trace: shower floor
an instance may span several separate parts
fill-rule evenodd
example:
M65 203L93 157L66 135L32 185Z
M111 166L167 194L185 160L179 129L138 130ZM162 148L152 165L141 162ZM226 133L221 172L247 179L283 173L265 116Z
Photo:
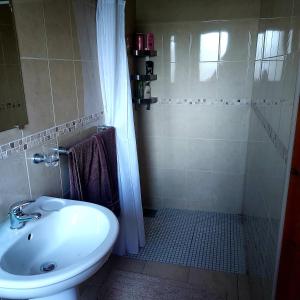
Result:
M242 227L242 217L238 215L197 211L182 210L174 209L161 209L152 217L144 217L145 223L146 245L141 250L138 255L129 255L129 257L142 260L176 264L210 270L217 271L237 273L246 273L246 268L244 244L244 239Z

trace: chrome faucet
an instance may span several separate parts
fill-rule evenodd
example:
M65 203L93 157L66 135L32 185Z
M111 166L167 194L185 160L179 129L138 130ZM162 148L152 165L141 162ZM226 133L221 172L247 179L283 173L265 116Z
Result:
M30 221L40 219L42 214L38 213L25 214L22 209L36 201L20 201L10 206L9 213L8 213L10 217L10 228L13 229L20 229L25 226L25 223Z

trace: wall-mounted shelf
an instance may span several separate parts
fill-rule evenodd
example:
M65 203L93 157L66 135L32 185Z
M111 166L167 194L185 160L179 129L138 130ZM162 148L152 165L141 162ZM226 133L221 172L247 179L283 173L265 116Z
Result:
M147 110L150 110L150 105L158 102L158 98L156 97L152 97L149 99L137 98L133 98L133 103L136 105L145 105L147 106Z
M132 51L133 56L138 57L153 57L157 56L157 51L155 50L133 50L133 53Z
M133 95L134 95L132 100L134 105L137 110L140 105L145 105L147 110L150 110L151 105L158 102L158 97L152 97L148 99L143 98L145 91L145 87L147 84L148 91L147 96L150 96L151 92L149 90L150 86L150 82L157 80L157 75L153 74L153 68L154 64L152 61L152 67L146 64L146 73L151 73L147 75L142 73L145 71L140 69L136 72L141 74L134 74L130 76L131 80L136 82L132 85L133 87ZM145 62L150 61L149 58L157 56L157 50L131 50L131 55L136 58L144 58ZM141 67L141 64L138 65Z
M137 74L135 75L131 75L131 79L133 80L140 81L153 81L157 80L157 75L145 75Z

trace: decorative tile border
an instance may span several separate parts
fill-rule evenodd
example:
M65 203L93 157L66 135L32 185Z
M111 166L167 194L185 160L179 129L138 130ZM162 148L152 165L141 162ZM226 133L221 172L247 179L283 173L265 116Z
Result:
M280 99L276 100L272 99L256 99L252 101L252 104L260 106L270 106L277 105L288 104L289 100L285 99Z
M252 104L250 99L225 99L219 98L221 99L201 98L186 98L182 99L176 98L162 98L158 97L158 102L156 103L163 104L172 104L201 105L249 105L253 104L261 106L266 106L277 105L288 104L289 100L285 99L280 99L276 100L270 99L257 99L252 101Z
M83 128L89 124L99 120L103 113L104 112L100 112L74 120L53 127L45 130L13 141L6 144L0 145L0 160L6 159L10 156L15 153L19 153L23 151L27 150L36 146L44 144L46 142L68 133L74 132Z
M288 159L288 149L280 139L276 132L269 123L258 108L258 105L254 103L253 102L252 107L253 109L256 114L262 125L266 131L275 148L276 148L279 154L286 164Z
M252 100L248 99L233 99L229 100L223 99L219 99L199 98L186 98L182 99L174 98L158 98L158 103L161 104L176 104L197 105L250 105Z
M17 109L26 109L25 104L26 103L15 102L11 101L7 102L0 101L1 105L0 103L0 112L15 111Z

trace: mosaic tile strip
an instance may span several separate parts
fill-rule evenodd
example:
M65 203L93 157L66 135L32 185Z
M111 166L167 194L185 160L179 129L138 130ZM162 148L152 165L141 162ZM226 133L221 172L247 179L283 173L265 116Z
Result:
M256 99L252 101L252 104L262 106L266 106L288 104L290 101L286 99L276 99L278 100L271 99L267 99L263 98L265 99Z
M0 112L13 111L15 111L17 109L26 109L25 104L25 103L16 102L10 101L6 102L4 101L0 101Z
M68 133L70 133L81 129L93 122L98 121L103 114L103 112L100 112L74 120L53 127L45 130L13 141L2 145L0 145L0 160L6 159L11 155L15 153L19 153L26 150L45 143L46 142Z
M279 154L284 161L286 163L287 163L288 157L288 150L287 148L280 139L276 132L272 127L267 120L263 115L259 109L257 105L258 104L253 104L252 107L257 116L268 135L274 146L277 150Z
M158 103L161 104L176 104L197 105L249 105L251 104L251 100L247 99L233 99L229 100L223 99L219 99L199 98L195 99L187 98L183 99L171 98L158 98Z
M129 255L129 257L148 261L156 261L164 263L169 263L223 272L242 273L246 273L246 265L244 245L244 240L241 216L230 214L195 211L172 209L162 209L157 212L156 217L152 218L145 218L146 246L136 255Z

